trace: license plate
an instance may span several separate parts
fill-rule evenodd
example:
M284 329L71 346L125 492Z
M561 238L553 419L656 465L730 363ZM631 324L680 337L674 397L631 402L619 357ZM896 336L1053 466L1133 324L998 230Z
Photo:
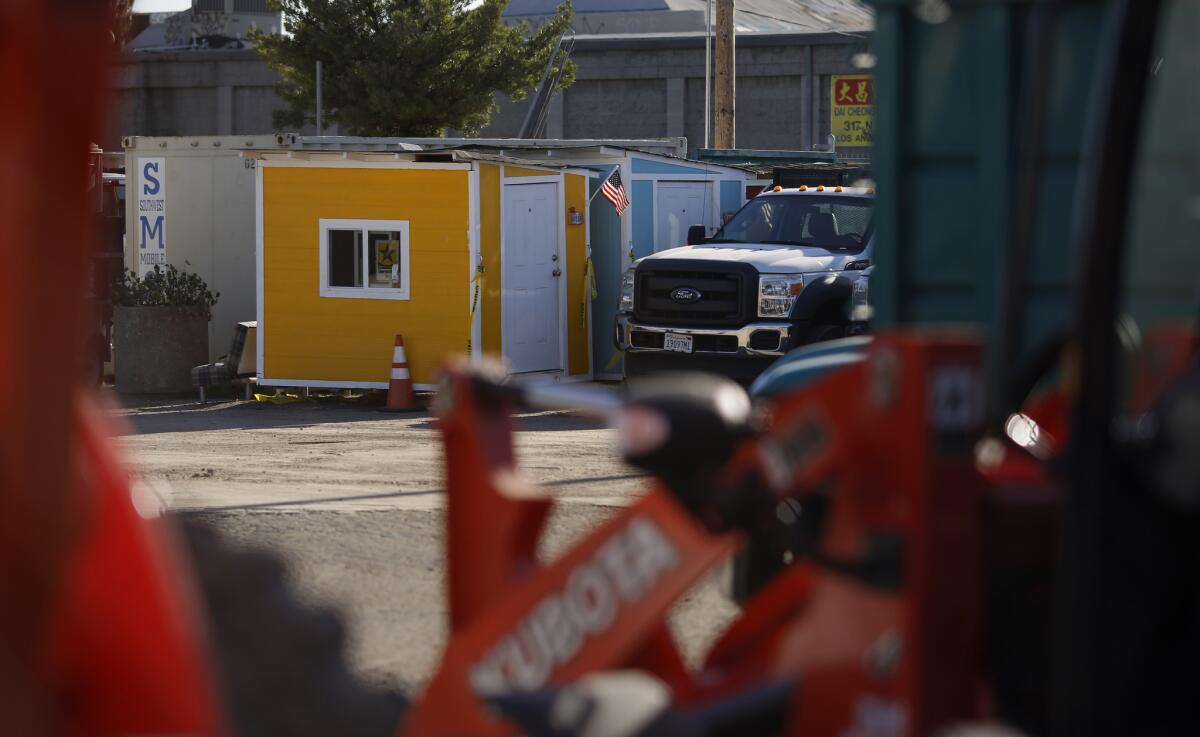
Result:
M693 352L693 337L689 335L666 333L664 337L664 350L669 351L687 353Z

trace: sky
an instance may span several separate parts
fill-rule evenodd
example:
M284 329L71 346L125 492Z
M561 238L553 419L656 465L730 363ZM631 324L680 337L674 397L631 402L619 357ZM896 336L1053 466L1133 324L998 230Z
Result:
M186 9L191 6L191 0L135 0L133 7L134 12L143 13L173 12Z
M133 6L133 11L139 13L151 13L180 11L188 8L191 4L191 0L135 0Z

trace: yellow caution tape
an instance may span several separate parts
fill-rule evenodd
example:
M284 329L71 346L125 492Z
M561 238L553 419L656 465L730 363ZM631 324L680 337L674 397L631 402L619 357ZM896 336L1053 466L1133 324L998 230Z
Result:
M472 341L474 320L478 304L482 277L484 271L482 263L478 263L475 274L472 280L473 286L473 292L468 329L467 354L471 355L473 348Z
M281 404L305 401L306 398L296 394L275 394L271 395L265 394L255 393L254 397L256 401L262 403Z
M364 401L372 401L372 396L382 394L382 390L361 390L357 394L352 392L346 393L335 391L311 391L307 394L288 393L272 394L254 393L254 397L257 402L271 404L286 404L302 402L336 402L340 403Z
M598 292L594 264L592 258L588 255L585 265L585 287L590 290L590 299L594 301L598 296Z

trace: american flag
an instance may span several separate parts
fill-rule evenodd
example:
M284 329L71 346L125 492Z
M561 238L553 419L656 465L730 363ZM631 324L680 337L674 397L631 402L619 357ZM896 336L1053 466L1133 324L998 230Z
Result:
M605 180L601 186L601 192L614 206L618 215L621 215L625 209L629 207L630 201L623 186L619 172L619 166L612 171L609 177Z

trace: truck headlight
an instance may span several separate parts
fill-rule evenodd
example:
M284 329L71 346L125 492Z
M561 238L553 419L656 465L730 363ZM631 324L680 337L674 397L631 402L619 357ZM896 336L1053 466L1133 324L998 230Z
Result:
M857 280L854 285L851 300L851 320L858 322L866 322L871 319L873 311L869 303L869 286L868 279L864 277Z
M763 317L787 318L790 313L797 297L804 286L803 275L797 274L760 276L759 285L758 316Z
M634 307L635 273L635 268L630 268L625 271L622 278L618 311L623 312L632 312Z

